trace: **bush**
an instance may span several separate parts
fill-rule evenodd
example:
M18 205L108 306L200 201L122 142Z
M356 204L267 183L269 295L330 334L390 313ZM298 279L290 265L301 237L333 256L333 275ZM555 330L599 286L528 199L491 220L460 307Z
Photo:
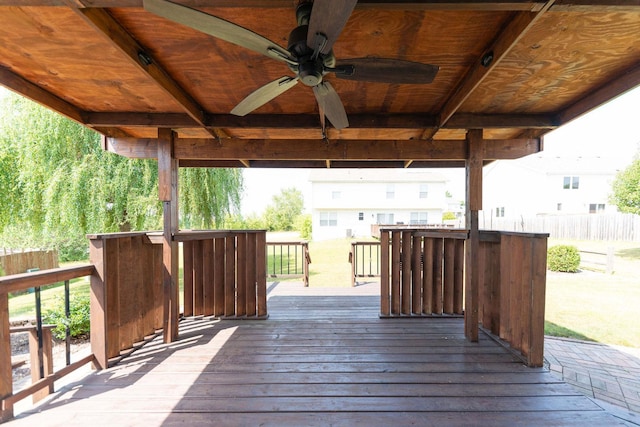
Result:
M443 221L448 220L456 220L457 218L454 212L449 211L442 213L442 219Z
M310 240L312 236L312 217L308 213L304 215L299 215L296 219L295 224L295 228L300 234L301 238L306 240Z
M53 242L52 246L56 248L58 252L60 262L81 261L87 260L89 256L89 240L84 236L76 236L78 237L62 239Z
M72 337L76 337L88 336L90 331L90 301L89 296L75 297L70 297L70 319L66 319L65 312L64 298L60 296L55 298L54 307L43 313L43 322L49 324L53 324L57 326L53 329L53 333L56 338L61 339L65 338L67 324L70 328L70 333Z
M549 270L563 272L577 272L580 264L580 256L577 247L568 245L559 245L548 248L547 263Z

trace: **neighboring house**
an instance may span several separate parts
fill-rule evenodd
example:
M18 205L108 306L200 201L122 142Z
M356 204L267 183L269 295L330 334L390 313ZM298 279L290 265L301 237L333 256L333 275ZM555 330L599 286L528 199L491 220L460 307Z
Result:
M625 160L601 157L555 157L540 155L533 155L514 161L496 162L484 168L484 178L483 210L480 216L481 225L489 226L493 218L527 218L544 215L563 215L615 213L618 209L608 202L612 184L618 171L626 167Z
M371 227L375 224L391 225L396 224L425 225L442 223L442 214L447 206L445 195L447 179L439 174L421 171L386 169L380 170L370 169L312 170L309 179L312 185L312 208L313 240L322 240L346 237L367 237L371 235Z

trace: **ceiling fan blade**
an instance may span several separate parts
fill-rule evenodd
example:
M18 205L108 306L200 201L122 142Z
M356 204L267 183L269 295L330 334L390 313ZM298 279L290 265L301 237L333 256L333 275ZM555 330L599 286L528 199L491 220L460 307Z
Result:
M312 87L320 109L322 110L328 119L336 129L342 129L349 126L348 119L343 105L338 94L328 82L324 82L314 87Z
M223 40L254 51L263 55L286 62L296 62L287 50L264 37L245 28L223 19L191 8L164 0L143 0L145 10L174 22L184 25Z
M309 48L314 49L320 47L320 53L326 54L331 50L333 45L338 38L356 5L357 0L314 0L312 8L307 39L307 44ZM324 37L317 38L317 34L322 34Z
M433 81L440 67L434 65L394 59L382 58L357 58L340 61L334 70L338 78L350 80L390 83L415 84L427 84Z
M230 113L239 116L244 116L249 113L260 107L291 88L296 85L298 81L298 77L292 78L293 77L284 76L265 85L256 90L249 95L237 105L234 108Z

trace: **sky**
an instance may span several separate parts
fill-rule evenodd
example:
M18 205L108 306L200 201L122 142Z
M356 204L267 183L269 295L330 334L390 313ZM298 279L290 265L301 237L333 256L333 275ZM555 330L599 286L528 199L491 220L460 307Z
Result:
M543 156L566 157L580 156L585 157L614 157L623 159L630 164L640 147L640 87L639 87L547 134L544 138L544 151L539 154ZM260 215L266 206L272 202L272 198L284 189L294 187L301 190L305 199L305 212L310 212L311 204L311 185L308 180L309 170L301 169L244 169L245 193L242 202L242 213L245 217L252 213ZM464 199L464 169L437 169L437 173L445 175L449 179L448 190L457 198Z

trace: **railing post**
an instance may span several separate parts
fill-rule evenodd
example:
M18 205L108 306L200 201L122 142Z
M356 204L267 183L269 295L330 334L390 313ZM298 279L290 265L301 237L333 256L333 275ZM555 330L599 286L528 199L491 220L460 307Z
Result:
M268 315L267 306L266 274L266 269L260 268L266 264L266 231L260 231L257 233L256 254L256 268L257 302L257 315L260 317L264 317Z
M385 230L380 230L380 275L381 297L381 316L390 316L390 303L389 296L390 291L389 276L389 232Z
M0 408L0 423L13 418L13 405L4 401L4 399L12 395L13 391L12 386L12 373L11 356L10 331L8 301L8 293L0 291L0 399L2 399L2 405Z
M354 287L356 286L357 264L357 247L355 242L351 242L351 251L349 255L349 261L351 265L351 286Z
M308 242L304 242L303 244L304 258L303 262L304 286L307 287L309 286L309 265L311 262L311 260L308 247Z
M90 262L94 265L95 271L90 278L90 324L91 350L95 358L93 365L97 369L104 369L108 367L107 343L107 311L108 309L106 284L106 242L104 239L98 238L90 239Z

